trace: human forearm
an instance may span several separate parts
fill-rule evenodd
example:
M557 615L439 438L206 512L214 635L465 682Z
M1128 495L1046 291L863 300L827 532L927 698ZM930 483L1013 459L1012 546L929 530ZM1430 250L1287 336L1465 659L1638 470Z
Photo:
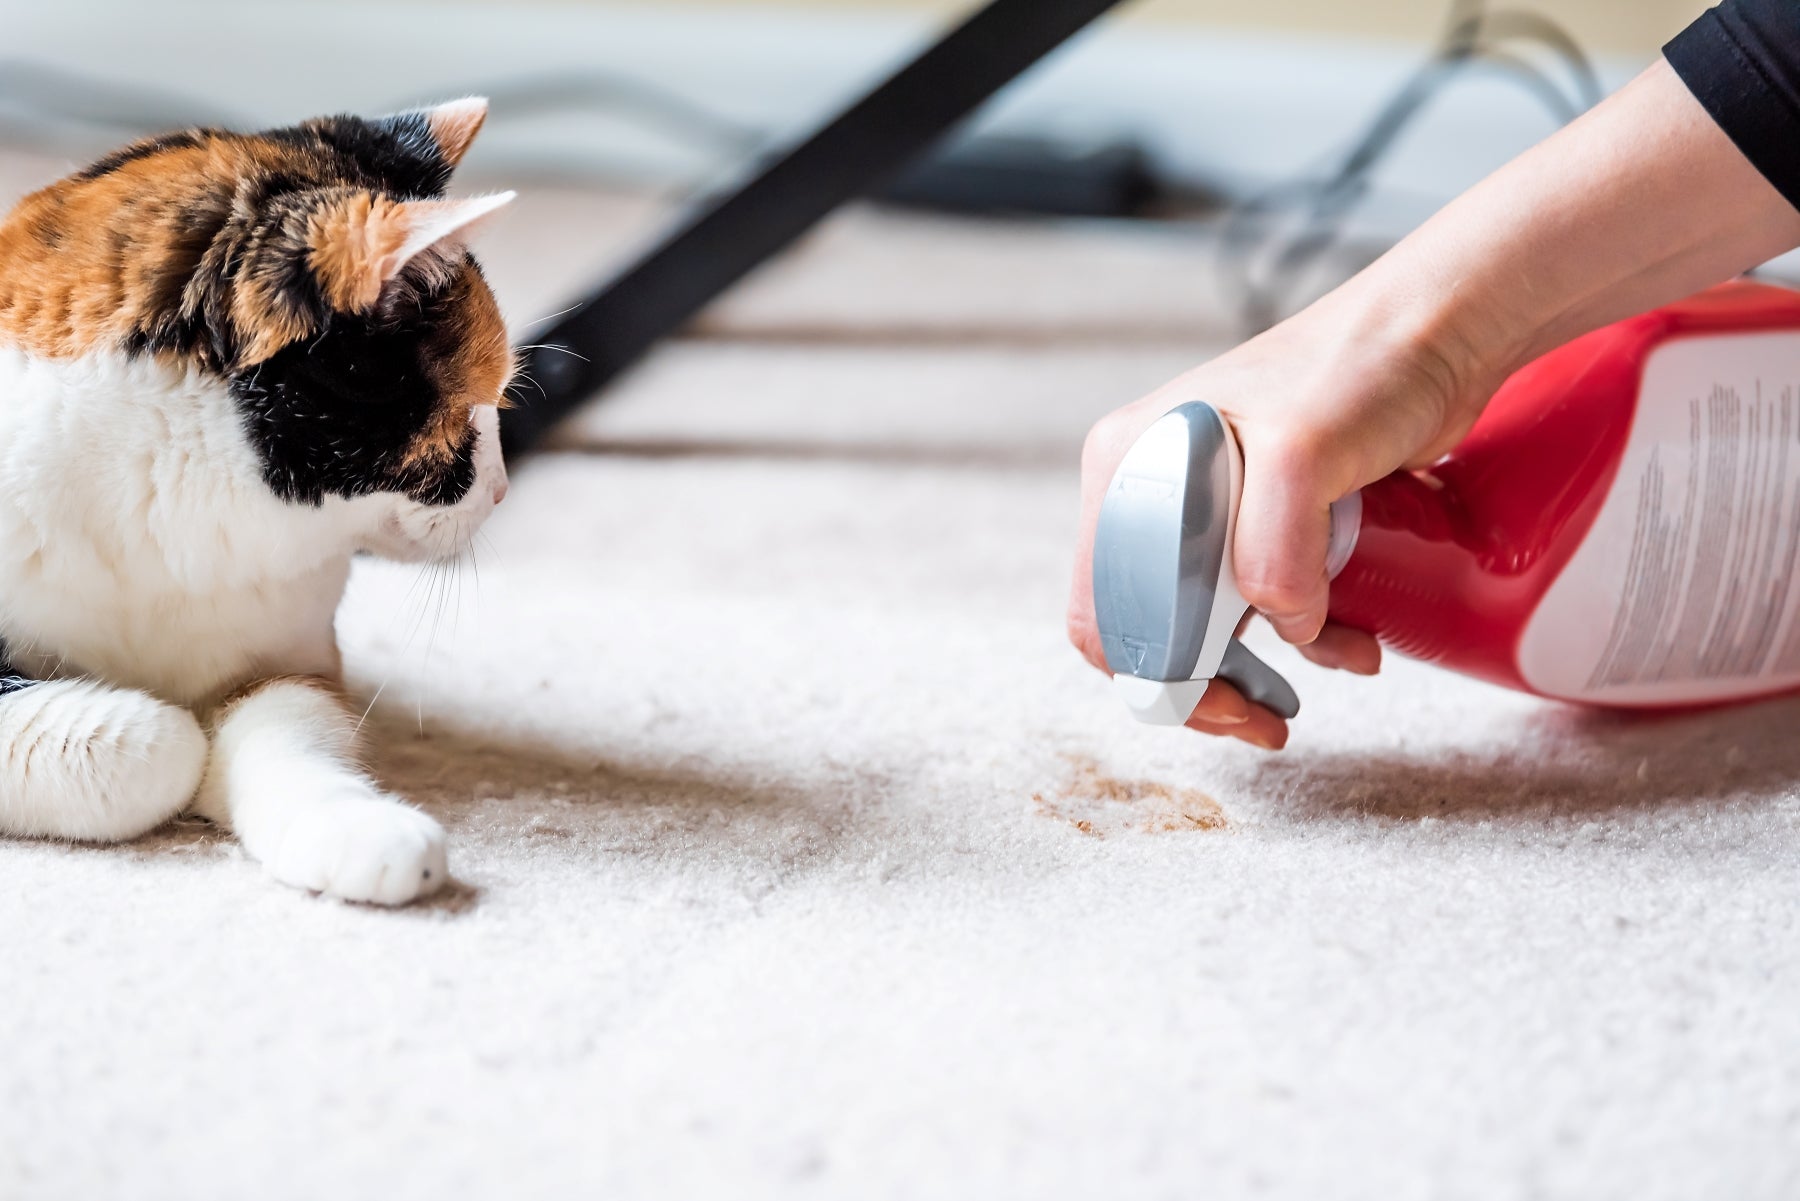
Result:
M1452 354L1470 403L1481 404L1488 389L1524 363L1586 331L1706 287L1800 244L1800 215L1734 146L1665 62L1660 61L1585 117L1516 159L1455 201L1325 303L1332 305L1373 304L1412 315L1420 337L1436 339L1432 352Z

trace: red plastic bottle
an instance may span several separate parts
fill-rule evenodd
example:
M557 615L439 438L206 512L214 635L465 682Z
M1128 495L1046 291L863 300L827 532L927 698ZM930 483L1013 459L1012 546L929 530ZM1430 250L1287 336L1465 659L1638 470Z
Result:
M1532 363L1505 383L1462 445L1427 473L1394 475L1364 489L1361 530L1354 553L1331 585L1331 613L1340 622L1368 631L1402 653L1539 695L1604 706L1660 707L1744 699L1800 687L1800 293L1740 281L1594 332Z

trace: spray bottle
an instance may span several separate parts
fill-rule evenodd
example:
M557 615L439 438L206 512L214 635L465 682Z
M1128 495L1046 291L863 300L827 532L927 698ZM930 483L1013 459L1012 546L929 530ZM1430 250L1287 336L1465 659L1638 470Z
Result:
M1506 381L1462 444L1427 471L1395 473L1332 506L1330 615L1404 654L1536 695L1596 706L1657 708L1743 700L1800 688L1800 293L1738 281L1593 332L1531 363ZM1246 609L1230 569L1243 466L1230 428L1211 407L1197 401L1179 406L1150 426L1122 461L1101 506L1093 557L1096 618L1109 669L1126 704L1143 721L1181 725L1215 675L1287 718L1300 708L1291 686L1234 638Z

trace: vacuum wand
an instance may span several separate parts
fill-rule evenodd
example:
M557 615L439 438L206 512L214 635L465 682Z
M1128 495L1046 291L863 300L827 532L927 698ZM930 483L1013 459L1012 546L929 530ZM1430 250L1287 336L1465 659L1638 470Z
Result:
M779 253L836 208L886 182L994 94L1121 0L990 0L985 6L849 108L765 165L730 193L695 206L655 245L606 285L527 339L534 344L501 433L509 455L529 450L561 419L752 270Z

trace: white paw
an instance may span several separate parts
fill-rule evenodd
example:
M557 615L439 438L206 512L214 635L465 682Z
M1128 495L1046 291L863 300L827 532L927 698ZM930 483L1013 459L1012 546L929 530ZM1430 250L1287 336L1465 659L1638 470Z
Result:
M435 820L411 807L376 794L305 804L287 825L276 853L266 861L267 870L279 881L351 901L397 906L436 891L448 881L445 832Z
M133 839L173 817L193 796L206 760L207 741L194 716L142 693L83 681L37 683L0 701L0 828L11 834L105 841Z

